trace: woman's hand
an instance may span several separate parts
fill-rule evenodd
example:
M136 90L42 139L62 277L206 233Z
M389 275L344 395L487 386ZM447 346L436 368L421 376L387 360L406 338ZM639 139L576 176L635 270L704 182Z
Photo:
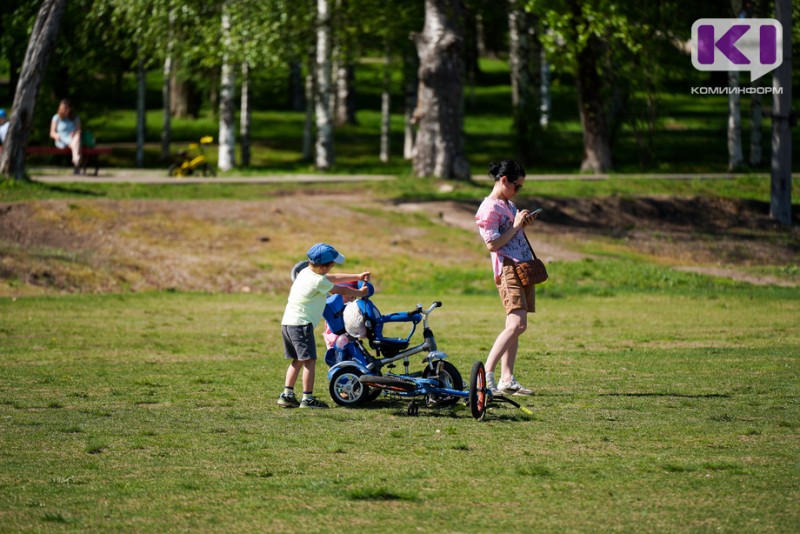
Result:
M515 217L513 225L515 230L519 230L531 222L526 220L530 213L526 208L522 210L518 211Z

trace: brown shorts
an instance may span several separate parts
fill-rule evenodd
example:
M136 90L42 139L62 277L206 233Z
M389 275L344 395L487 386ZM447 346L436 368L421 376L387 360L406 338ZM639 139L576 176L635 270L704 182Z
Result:
M515 266L512 260L505 258L503 263L500 281L497 286L506 313L509 314L513 311L518 310L524 310L528 312L535 312L535 285L523 286L516 272Z

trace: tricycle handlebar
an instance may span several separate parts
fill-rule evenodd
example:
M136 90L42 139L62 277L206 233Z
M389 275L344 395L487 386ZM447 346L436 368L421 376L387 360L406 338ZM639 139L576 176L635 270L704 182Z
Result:
M442 302L438 301L436 301L426 310L422 311L420 306L418 306L419 311L425 315L429 315L434 309L442 306Z

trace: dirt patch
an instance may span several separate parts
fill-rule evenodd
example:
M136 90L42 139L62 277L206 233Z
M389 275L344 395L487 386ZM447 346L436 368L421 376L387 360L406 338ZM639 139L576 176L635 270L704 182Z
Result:
M444 224L463 229L478 234L474 216L478 206L475 204L450 201L414 203L399 203L398 208L404 211L429 213L433 219L440 221ZM576 261L583 259L586 255L557 243L557 235L549 233L538 233L539 226L533 231L529 232L529 237L533 242L537 254L548 261Z
M757 284L798 285L797 275L786 279L743 271L742 267L797 266L800 252L800 210L794 209L794 227L786 229L768 217L769 205L763 202L704 197L688 198L663 197L627 198L610 197L599 199L526 199L518 204L520 208L544 208L543 213L528 233L538 254L550 261L576 261L592 255L581 251L590 248L624 250L648 256L663 264L672 265L679 269ZM476 231L474 217L478 202L449 202L401 203L400 209L430 213L433 219L452 226ZM597 244L587 248L587 241Z
M478 202L439 202L393 205L347 195L321 194L311 190L254 201L63 200L0 204L0 282L0 296L60 292L90 292L159 290L284 292L288 285L288 272L310 243L318 241L346 242L349 257L377 266L391 262L401 253L411 265L484 265L487 255L480 242L473 219ZM677 268L756 283L796 285L800 232L778 227L767 217L768 206L764 203L717 199L631 198L601 199L528 199L523 207L544 207L544 214L529 234L539 256L549 261L578 261L589 255L612 252L635 253ZM786 276L753 275L754 268L765 266L788 267ZM424 212L435 225L408 224L408 212ZM431 232L441 224L465 231Z

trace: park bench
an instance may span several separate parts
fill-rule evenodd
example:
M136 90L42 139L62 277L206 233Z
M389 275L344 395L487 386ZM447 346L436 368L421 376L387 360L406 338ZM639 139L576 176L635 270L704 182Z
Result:
M83 174L87 174L87 168L91 163L94 167L94 176L97 176L99 171L99 156L102 154L112 154L112 147L82 147L81 152L82 156L81 161L81 167ZM65 148L61 149L53 146L34 146L26 148L26 153L33 155L62 155L71 156L71 152L69 148Z
M112 147L82 147L81 152L82 156L81 161L81 168L84 174L87 174L87 169L91 163L94 167L94 176L97 176L99 171L99 156L102 154L112 154ZM58 148L54 146L31 146L26 148L26 153L32 155L58 155L71 156L71 150L68 148ZM0 152L2 152L2 146L0 146Z

